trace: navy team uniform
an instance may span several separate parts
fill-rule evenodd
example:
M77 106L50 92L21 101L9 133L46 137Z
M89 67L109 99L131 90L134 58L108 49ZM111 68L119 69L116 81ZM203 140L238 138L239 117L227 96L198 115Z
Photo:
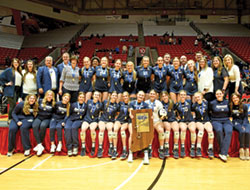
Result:
M208 102L205 100L203 100L201 104L198 104L197 102L192 105L192 111L196 112L195 113L195 117L196 115L195 120L196 122L200 122L204 124L205 123L210 121L209 114L208 106Z
M130 102L129 107L130 108L134 110L147 109L149 108L149 105L143 101L140 103L137 102L137 100L133 100L135 101Z
M114 67L113 69L110 69L110 84L109 93L113 93L111 92L116 91L118 94L123 92L123 89L121 84L122 72L121 70L116 71Z
M39 102L39 107L38 114L32 125L34 137L35 137L37 144L42 143L44 139L46 134L46 130L49 126L53 112L54 112L54 110L52 106L52 101L50 102L46 102L45 106L42 105L42 99L40 99ZM40 133L39 131L40 128Z
M174 105L173 108L169 110L168 107L169 109L169 103L170 102L166 103L164 101L160 102L163 104L163 108L167 111L167 115L165 119L164 118L163 122L172 122L176 121L176 117L174 109Z
M108 68L104 68L101 66L97 66L95 69L96 77L95 90L99 91L100 92L108 92L109 88L108 87L108 78L109 72Z
M122 75L123 81L123 91L127 91L130 94L136 94L136 85L135 87L136 82L133 77L133 72L129 73L126 69L126 71L124 71Z
M218 75L218 69L216 68L215 67L213 71L214 75L214 81L213 79L214 90L214 95L215 93L218 89L220 89L222 90L223 89L224 81L224 77L228 77L229 75L226 69L223 67L221 71L220 75ZM224 90L226 90L225 88ZM227 94L226 92L225 94Z
M109 106L108 104L108 101L106 100L104 100L102 109L103 111L103 112L100 118L100 121L107 122L114 122L115 120L116 115L119 109L119 105L116 102L114 103L109 102Z
M179 115L181 119L180 118L179 122L190 122L194 121L193 117L191 113L192 103L191 105L191 100L185 100L185 102L184 103L178 102L175 107L175 111L176 110L178 115Z
M129 104L123 103L125 102L120 102L119 105L119 111L118 109L119 114L117 118L116 117L116 121L118 121L122 124L127 123L131 123L131 120L129 116Z
M21 127L20 125L21 137L22 143L24 150L28 150L31 149L31 145L29 135L29 128L31 128L32 124L34 118L32 104L30 110L30 114L27 115L23 112L24 102L20 102L14 109L12 113L12 119L9 126L8 141L8 152L10 152L14 150L15 146L16 134L18 130L19 126L17 124L20 120L22 123Z
M187 93L187 95L191 96L198 91L198 88L197 83L195 79L194 70L192 73L189 69L185 69L187 70L184 70L184 78L186 79L186 83L184 87L184 89Z
M137 82L136 86L137 88L137 92L142 91L145 93L149 93L149 92L151 88L151 76L153 72L152 68L153 67L149 66L146 68L142 67L144 66L140 66L136 68L137 72Z
M158 65L153 68L154 80L154 90L158 93L162 92L163 91L167 91L166 77L168 72L168 70L166 66L162 66L162 68L158 68L160 67Z
M67 117L67 111L66 104L64 104L60 101L55 104L55 110L52 116L52 118L50 122L50 141L55 141L55 132L57 129L57 133L58 141L62 141L62 123L66 123Z
M220 152L221 154L226 156L228 154L228 150L230 145L232 133L232 126L233 128L231 121L229 120L229 116L230 114L228 102L227 100L219 101L217 99L212 101L211 101L209 105L209 110L211 113L211 119L213 127L216 133L216 135L217 141L220 147ZM223 132L224 130L225 135L224 137Z
M170 76L170 80L169 91L175 93L179 93L179 91L183 89L183 77L184 71L180 67L176 70L175 71L174 67L170 67L172 68L168 71L168 76Z
M87 70L84 66L80 71L81 80L79 90L81 92L87 93L85 92L92 92L93 90L92 82L92 78L95 73L95 69L93 67L89 67Z
M89 124L93 122L98 122L99 116L99 114L102 108L102 103L98 101L99 102L94 103L92 99L91 99L87 101L87 108L86 108L87 110L83 120L89 123Z
M87 106L85 103L81 104L78 103L80 102L76 102L70 105L70 115L67 120L66 122L65 129L65 137L67 149L69 150L73 148L78 148L78 130L82 123L86 112Z
M233 105L232 115L233 121L232 119L233 127L233 128L237 130L239 132L240 138L240 148L249 148L249 140L250 126L248 118L248 106L244 104L243 105L243 113L240 113L239 110L239 106L237 105Z

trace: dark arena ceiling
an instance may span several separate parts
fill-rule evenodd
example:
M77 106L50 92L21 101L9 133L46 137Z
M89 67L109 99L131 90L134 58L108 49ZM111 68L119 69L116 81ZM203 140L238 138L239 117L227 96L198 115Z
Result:
M194 15L205 14L231 14L235 15L242 14L249 14L250 10L250 0L28 0L40 4L48 5L55 8L80 14L93 15L121 14L158 14L162 15L173 14L190 14Z

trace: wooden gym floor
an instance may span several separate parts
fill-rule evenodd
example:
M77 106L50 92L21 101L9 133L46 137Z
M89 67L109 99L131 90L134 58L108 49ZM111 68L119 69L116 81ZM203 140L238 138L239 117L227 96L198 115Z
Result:
M199 159L186 158L176 160L170 157L164 161L157 158L152 158L148 166L142 165L142 158L137 158L131 165L126 161L122 161L118 159L114 161L108 158L101 159L77 156L78 157L56 156L46 154L39 157L35 156L25 157L19 153L9 157L0 154L0 190L17 190L56 189L60 190L83 189L97 189L106 190L117 189L128 190L132 189L141 190L150 189L167 190L169 189L186 190L190 189L195 190L210 190L217 189L221 190L225 189L250 190L250 161L242 161L237 158L229 158L227 163L224 163L217 158L211 160L203 158Z

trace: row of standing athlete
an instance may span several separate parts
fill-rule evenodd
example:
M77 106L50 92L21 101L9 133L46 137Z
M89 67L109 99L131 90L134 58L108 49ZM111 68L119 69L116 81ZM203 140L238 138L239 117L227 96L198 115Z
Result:
M122 64L120 59L116 60L114 68L108 69L107 66L108 61L106 57L103 57L100 62L100 66L98 66L91 71L90 59L86 56L83 60L84 66L80 71L84 73L81 80L85 81L84 90L80 89L86 93L86 101L91 98L91 93L94 89L102 93L102 101L108 99L108 94L114 91L118 92L118 97L117 102L121 101L122 97L122 92L125 91L129 92L131 98L136 98L135 94L141 90L146 93L146 99L148 99L148 94L151 89L154 89L158 94L164 91L169 91L172 100L176 103L179 99L178 95L180 90L184 89L191 98L191 100L195 92L200 91L208 102L215 99L215 91L219 89L223 89L225 96L229 91L229 97L233 93L243 94L240 81L240 73L238 67L233 63L233 59L231 55L226 55L222 61L219 57L214 57L212 61L212 66L209 68L206 58L201 57L197 63L192 60L188 60L186 65L180 65L180 61L179 58L175 57L172 65L165 65L163 57L158 57L156 64L154 67L149 66L149 57L143 56L141 65L134 68L133 62L129 61L126 65L126 70L121 70ZM88 78L86 72L90 72L92 73ZM93 84L89 81L94 81Z

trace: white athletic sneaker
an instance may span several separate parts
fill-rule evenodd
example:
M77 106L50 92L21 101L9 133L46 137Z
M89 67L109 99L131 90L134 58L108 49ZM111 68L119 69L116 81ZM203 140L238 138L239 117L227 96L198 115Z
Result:
M29 156L30 154L30 149L24 151L24 156Z
M57 145L53 144L52 143L50 151L51 153L55 153L56 147L56 146Z
M241 160L245 160L245 152L243 148L240 148L239 152L239 156Z
M145 165L149 165L149 161L148 152L144 152L144 156L143 163Z
M7 153L8 158L9 156L10 158L13 154L14 150L13 150Z
M219 157L222 161L227 162L227 156L225 155L219 154Z
M57 146L56 150L57 152L61 152L62 148L62 143L59 143Z
M127 161L128 163L132 163L133 161L133 153L129 153Z
M245 160L249 160L250 159L249 152L249 148L246 148L245 151Z
M72 150L68 150L67 154L69 155L67 156L72 156Z
M40 145L39 143L38 151L37 152L37 156L41 156L43 152L44 148L41 143Z
M39 148L39 144L38 144L33 148L34 149L32 150L37 152Z
M73 148L73 155L76 156L77 156L78 152L78 148Z

